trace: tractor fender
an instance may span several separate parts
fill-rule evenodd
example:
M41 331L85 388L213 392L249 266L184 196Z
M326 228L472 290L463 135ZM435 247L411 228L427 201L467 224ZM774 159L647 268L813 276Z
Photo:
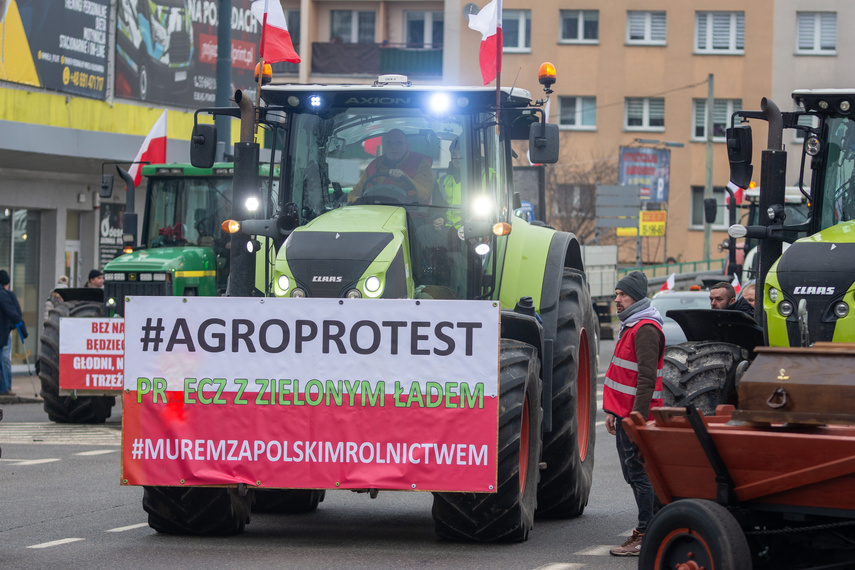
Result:
M537 350L536 356L541 363L540 370L542 385L543 410L544 414L542 426L545 433L551 431L551 407L548 399L552 392L552 367L548 365L553 360L553 341L545 339L543 333L543 328L537 317L513 310L501 310L501 338L520 341L532 346Z
M690 309L676 310L672 309L667 311L665 315L678 323L686 336L687 342L698 341L715 341L739 345L753 354L755 347L764 345L763 329L752 318L742 311L734 310Z

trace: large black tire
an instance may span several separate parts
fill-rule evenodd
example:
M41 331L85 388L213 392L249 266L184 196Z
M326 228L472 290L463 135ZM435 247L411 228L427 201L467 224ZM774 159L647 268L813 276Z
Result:
M260 513L295 514L300 514L312 512L316 510L325 497L325 490L286 489L282 490L271 490L255 489L255 502L252 508L253 512Z
M597 320L589 295L584 272L565 268L559 300L557 332L553 346L552 399L552 430L544 434L543 460L547 467L542 473L538 494L538 517L566 518L580 515L587 504L592 482L594 459L598 343L596 334Z
M148 487L144 487L143 508L148 514L149 526L160 533L187 535L232 535L242 533L250 519L254 492L243 486L236 488L178 487Z
M677 501L664 507L654 518L643 538L638 568L645 570L663 570L681 567L703 568L710 570L752 570L751 555L747 540L739 524L726 508L712 501L696 499L686 499Z
M435 493L432 512L438 537L454 540L519 542L526 540L533 525L537 501L542 423L540 365L535 347L521 342L503 339L500 348L498 470L498 488L496 493Z
M60 318L101 318L106 316L104 304L85 301L72 301L58 304L49 312L40 340L39 363L39 376L41 383L41 395L44 400L44 408L50 420L59 423L90 424L104 423L110 416L115 400L115 396L60 396L59 391L59 344L60 340L59 325Z
M663 398L665 407L684 407L692 403L707 416L714 415L716 407L721 404L736 403L737 391L737 368L740 363L748 360L749 354L747 350L737 345L715 341L686 342L665 348L663 372Z

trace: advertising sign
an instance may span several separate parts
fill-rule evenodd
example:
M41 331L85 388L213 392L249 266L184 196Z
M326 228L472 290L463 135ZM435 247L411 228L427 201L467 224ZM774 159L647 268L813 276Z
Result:
M123 404L123 480L132 485L207 485L245 483L258 488L363 488L483 492L495 491L497 482L499 305L489 301L133 297L126 302L125 390Z
M642 200L654 202L668 202L670 171L670 150L664 149L637 147L621 147L619 165L619 185L637 185L641 187L640 194Z
M60 318L59 374L60 390L76 390L121 391L124 385L123 377L124 361L124 323L123 319L99 318Z
M228 90L232 94L236 88L244 89L246 95L255 101L257 90L253 77L261 31L261 26L250 12L251 0L232 0L232 13L224 16L218 13L220 2L216 0L125 0L117 4L116 61L115 92L117 96L192 108L214 105L216 89L217 31L220 19L231 24L232 87Z
M125 208L124 204L114 203L106 203L102 202L100 206L99 245L99 267L103 269L107 263L116 258L122 251L122 215Z
M0 0L0 45L2 49L0 60L0 80L29 85L99 99L105 99L105 84L107 73L107 41L110 0Z
M643 237L656 237L665 235L665 231L667 216L667 211L663 210L657 211L642 211L640 214L640 235Z

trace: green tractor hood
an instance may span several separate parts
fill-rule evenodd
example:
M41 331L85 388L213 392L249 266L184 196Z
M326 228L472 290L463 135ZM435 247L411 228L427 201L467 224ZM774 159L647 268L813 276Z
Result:
M391 206L350 206L333 210L294 230L280 250L276 262L274 278L274 291L277 296L400 298L412 297L413 287L407 228L407 213L404 208Z
M135 251L131 253L124 254L109 262L105 267L104 272L172 272L170 273L214 269L214 257L213 250L203 247L177 246Z

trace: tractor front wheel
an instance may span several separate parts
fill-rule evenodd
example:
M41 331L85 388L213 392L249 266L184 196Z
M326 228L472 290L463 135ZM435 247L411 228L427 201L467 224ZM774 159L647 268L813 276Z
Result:
M535 347L518 341L503 339L500 346L498 485L497 493L434 493L433 514L436 532L441 538L488 542L494 541L517 542L526 540L533 524L537 502L542 422L540 366Z
M148 487L144 488L143 505L144 509L148 514L149 526L160 533L187 535L232 535L242 533L250 518L254 493L244 486L236 488L174 487Z
M716 407L721 404L736 403L737 389L737 368L740 363L749 359L748 351L738 345L715 341L685 342L678 345L666 347L663 368L663 398L665 407L684 407L692 403L707 416L714 415Z
M696 499L684 499L667 505L655 516L643 539L638 568L661 570L680 568L705 568L709 570L748 570L752 568L751 555L747 540L739 524L726 508L712 501Z
M44 408L50 420L59 423L90 424L104 423L110 416L115 400L115 396L60 396L59 391L59 359L60 333L59 326L60 318L101 318L105 316L104 304L85 301L72 301L58 304L49 312L40 341L39 364L39 376L41 384L41 395L44 400Z

